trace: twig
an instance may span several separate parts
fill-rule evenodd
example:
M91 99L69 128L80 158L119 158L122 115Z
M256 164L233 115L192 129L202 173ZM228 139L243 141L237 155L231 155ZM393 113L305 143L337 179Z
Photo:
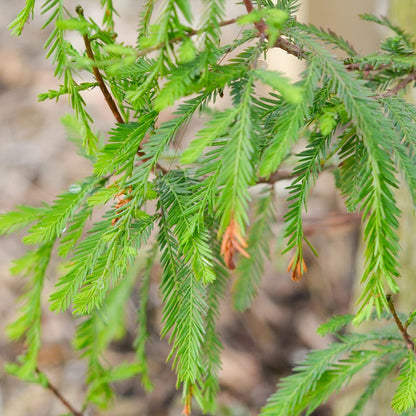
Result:
M253 11L254 7L251 1L249 0L245 0L243 1L245 6L248 13L251 13Z
M404 327L397 314L391 294L386 295L387 299L387 300L390 311L397 326L405 342L408 349L413 352L416 353L415 344L407 331Z
M281 49L294 56L298 58L302 58L304 56L304 52L297 46L286 39L280 36L276 41L274 46Z
M92 68L94 75L103 94L105 100L112 112L117 122L121 124L125 124L125 122L119 111L117 106L112 96L108 90L103 78L97 66L93 66ZM91 43L86 33L83 37L86 50L88 58L92 61L95 61L95 57L91 47ZM84 11L82 7L78 5L76 9L77 14L83 18L84 18ZM156 168L165 174L169 171L158 163L156 163ZM144 154L139 146L137 152L138 156L143 156ZM113 176L112 173L109 177Z
M179 35L168 40L168 44L171 45L178 42L190 37L204 33L204 29L193 29L188 31L183 35ZM140 57L145 56L151 52L158 50L166 46L166 42L162 42L158 44L151 47L146 48L136 53L136 57ZM235 19L230 19L219 23L219 26L222 27L230 25L236 23L238 19L234 18Z
M298 47L294 44L280 36L275 42L274 46L281 49L285 51L289 54L293 55L298 58L301 58L303 55L303 51ZM254 24L259 33L262 38L267 38L268 36L266 32L266 28L267 28L266 24L263 19L258 22ZM252 12L254 8L253 4L252 4L251 0L243 0L245 6L248 13Z
M93 66L92 69L95 77L103 94L104 98L113 114L118 123L124 124L124 121L112 96L108 90L105 83L103 78L97 66ZM92 61L96 61L92 50L90 41L87 34L83 34L83 38L88 58ZM84 18L84 11L82 7L78 5L76 9L77 14L83 18Z
M277 171L273 173L268 178L264 177L258 177L256 183L261 184L273 184L280 181L293 179L294 177L292 172L284 171Z
M219 26L222 27L230 25L236 23L238 19L236 18L232 18L234 19L231 19L219 22ZM187 37L192 36L193 36L204 33L204 29L194 29L187 32ZM179 41L183 39L183 36L178 36L176 37L171 39L170 42L175 42Z
M53 385L43 372L38 368L35 369L36 373L41 374L45 377L47 384L46 386L57 398L74 416L84 416L84 414L83 413L76 410L67 399L65 399L58 389Z
M410 73L409 73L407 77L401 80L396 86L377 96L377 98L381 98L390 97L394 95L398 94L398 92L406 88L412 81L416 81L416 70L415 70Z
M98 67L92 66L94 75L109 107L118 123L124 124L124 121L113 98L108 90ZM303 50L288 40L280 36L275 42L274 47L277 47L298 58L302 58L304 54ZM416 81L416 69L402 80L393 88L375 98L381 98L395 95L412 81ZM203 33L204 29L191 29L184 35L177 36L169 40L169 44L173 44L189 37ZM285 179L289 179L288 175L277 172L268 179L264 178L258 178L257 183L273 183ZM374 66L367 64L362 67L357 63L345 63L345 68L350 71L355 70L362 70L366 72L375 70ZM267 26L263 19L254 25L263 39L268 37L266 32ZM88 57L91 61L95 61L95 59L88 36L85 34L83 37ZM165 46L165 42L142 50L137 53L137 57L144 56L151 52L159 49ZM242 0L249 14L255 9L251 0ZM237 22L238 18L234 18L219 23L219 26L223 27ZM84 12L82 6L77 6L76 11L80 16L84 18ZM160 171L165 174L169 171L157 163L156 168ZM137 155L144 156L139 146ZM376 69L384 69L387 65L382 65Z
M260 21L255 23L255 26L259 33L262 38L266 38L267 37L266 30L266 24L262 18ZM245 6L248 13L250 13L253 11L254 7L251 1L252 0L243 0Z
M378 99L382 98L389 97L396 95L402 90L406 88L412 81L416 81L416 70L413 70L394 87L385 91L385 92L374 97ZM345 69L349 71L358 70L368 73L371 71L380 70L389 68L389 65L384 65L386 64L381 65L376 68L370 64L366 64L362 66L360 63L345 63Z
M362 65L361 63L348 63L344 61L344 66L346 70L351 71L356 70L360 70L366 72L368 72L376 69L374 66L370 64L366 64ZM380 65L377 69L383 69L388 66L384 65Z
M295 174L292 172L286 171L282 171L278 170L271 174L269 178L263 177L258 177L256 181L257 184L273 184L280 181L285 180L290 180L295 178L300 175L299 174ZM322 170L321 168L321 172L327 171L332 171L338 168L337 167L337 166L331 164L331 165L327 164Z

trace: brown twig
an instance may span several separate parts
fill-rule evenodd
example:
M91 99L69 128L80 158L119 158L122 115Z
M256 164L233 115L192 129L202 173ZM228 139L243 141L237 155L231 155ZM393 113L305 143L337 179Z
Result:
M257 184L273 184L280 181L285 180L290 180L295 178L299 175L289 171L282 171L278 170L270 175L268 178L264 177L258 177L256 181ZM328 171L326 172L336 170L337 166L330 164L332 165L328 165L324 167L321 171L321 172Z
M399 330L405 342L408 349L413 352L416 353L415 344L411 338L405 327L404 327L397 314L391 294L387 294L387 300L389 308L395 322L395 323Z
M243 1L245 6L248 13L251 13L253 11L254 7L251 1L249 0L245 0Z
M113 114L117 122L123 125L125 122L119 111L119 110L112 96L108 90L103 78L97 66L92 66L93 73L103 94L105 100ZM88 35L84 34L83 37L84 42L88 58L92 61L95 61L95 58ZM84 18L84 11L82 7L78 5L76 9L77 14L83 18ZM165 174L169 171L158 163L157 162L156 168ZM137 152L138 156L143 156L144 154L139 146ZM110 177L113 175L111 173Z
M84 416L84 414L83 413L76 410L67 399L65 399L58 389L53 385L43 372L38 368L35 369L35 370L37 374L41 374L45 377L47 384L46 386L48 390L50 390L65 407L75 416Z
M104 98L113 114L118 123L124 124L124 121L112 96L108 90L103 78L97 66L93 66L92 68L94 75L103 94ZM92 61L96 61L92 50L90 41L87 34L83 34L83 38L88 58ZM77 14L84 19L84 12L82 6L77 6L76 9Z
M262 18L260 21L255 23L255 26L259 33L262 38L263 38L267 37L266 32L266 24ZM243 0L245 6L248 13L250 13L253 11L254 7L251 1L252 0Z
M378 99L382 98L389 97L396 95L402 90L406 88L412 81L416 81L416 70L415 69L399 82L392 88L387 90L383 93L374 97ZM349 71L358 70L363 71L366 75L371 71L381 70L389 68L389 65L384 65L386 64L381 65L376 68L370 64L361 65L360 63L345 63L345 69Z
M356 70L360 70L365 72L369 72L370 71L375 70L374 66L370 64L367 64L363 65L360 63L346 63L344 60L344 66L346 70L351 71ZM377 68L378 69L383 69L387 66L385 65L383 65Z
M113 98L108 90L98 67L92 66L93 72L96 79L105 99L117 122L123 124L124 121ZM288 40L280 36L275 42L274 47L277 47L298 58L302 58L304 54L303 50ZM416 69L402 80L393 88L378 96L376 98L388 97L396 94L407 86L411 82L416 80ZM277 172L269 178L258 178L257 183L273 183L281 180L290 178L288 175ZM203 33L203 29L191 29L184 35L177 36L169 40L169 44L173 44L182 40L187 37L194 36ZM346 63L345 68L350 71L355 70L362 70L367 72L375 70L374 66L367 64L362 67L357 63ZM85 34L83 37L88 58L93 62L95 59L88 36ZM264 38L268 36L266 32L267 26L263 19L259 22L255 23L255 26L258 31L260 36ZM162 42L161 44L139 51L137 55L138 57L146 55L151 52L159 49L167 44ZM249 14L255 9L251 0L242 0ZM219 23L219 26L223 27L237 22L238 18L234 18ZM84 12L82 6L77 6L76 11L80 16L84 18ZM168 170L157 164L156 166L162 173L166 174ZM137 154L140 156L144 155L139 147ZM382 65L376 69L384 69L387 65Z
M293 173L288 171L280 171L280 170L271 174L269 178L263 177L258 177L256 183L261 184L273 184L280 181L285 180L289 180L294 178Z
M303 57L303 53L301 49L294 44L283 38L279 37L276 42L274 46L283 50L292 55L298 58ZM205 31L202 29L193 29L188 31L187 31L185 35L181 35L174 37L169 40L169 44L173 44L181 41L188 37L199 35ZM140 51L135 55L138 57L142 57L163 47L167 44L164 42L153 46ZM239 18L234 18L232 19L226 20L219 23L220 27L228 26L237 22ZM266 26L264 22L259 26L256 23L256 27L261 35L265 37ZM248 8L249 4L252 2L248 2Z
M301 49L286 39L280 36L275 42L274 46L281 49L285 51L289 54L293 55L298 58L300 58L304 55ZM267 36L266 30L267 26L263 19L255 24L255 26L259 33L262 38L266 38ZM245 6L248 13L252 12L254 8L253 4L252 4L251 0L243 0Z
M237 19L235 18L227 20L220 22L219 21L219 26L222 27L227 26L233 24L237 22ZM189 36L194 36L202 33L205 31L202 29L197 29L199 30L194 29L192 30L191 30L186 34ZM172 39L173 42L178 41L183 39L184 38L179 36L177 37Z
M416 70L415 70L410 73L409 73L407 77L398 82L395 87L392 88L387 90L382 94L378 95L377 98L381 98L390 97L394 95L398 94L398 92L406 88L412 81L416 81Z
M172 38L168 41L169 45L179 42L187 38L204 33L204 29L193 29L188 31L183 35L179 35ZM162 42L158 44L148 48L143 49L136 54L137 57L141 57L146 55L152 52L160 49L166 46L166 42ZM226 20L219 23L219 26L222 27L230 25L236 23L238 19L234 18L232 19Z
M280 36L276 41L274 46L281 49L294 56L298 58L302 58L304 56L304 52L297 46L286 39Z

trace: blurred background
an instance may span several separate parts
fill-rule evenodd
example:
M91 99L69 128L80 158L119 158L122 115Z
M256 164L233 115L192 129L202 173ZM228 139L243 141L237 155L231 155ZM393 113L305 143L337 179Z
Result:
M320 177L310 199L310 207L305 220L308 236L320 254L317 259L310 253L306 254L309 272L299 283L292 282L286 271L288 259L281 256L282 243L278 226L259 294L252 308L243 315L233 311L227 298L223 304L220 325L224 343L219 415L254 415L272 393L279 378L289 373L292 366L310 349L324 347L330 339L324 339L316 334L316 328L333 314L348 313L353 307L361 261L360 234L360 216L346 214L342 201L334 189L332 174L324 173ZM54 69L46 59L43 45L50 32L40 30L45 17L40 16L37 6L35 19L28 24L20 38L11 37L6 28L23 6L23 0L0 0L0 213L19 204L39 205L42 201L50 203L54 197L91 171L90 164L77 155L72 144L65 139L65 131L59 119L69 111L66 100L37 102L37 94L57 87L58 82L53 76ZM0 239L0 416L56 416L66 411L51 393L35 385L25 384L5 374L1 369L6 361L13 361L21 350L21 346L10 342L5 335L5 326L17 317L17 299L24 289L24 280L9 275L10 262L25 252L20 235ZM374 24L363 22L358 17L359 12L390 16L396 22L411 24L416 7L416 0L311 0L303 1L298 20L331 29L346 38L361 54L375 50L386 33ZM180 395L175 389L175 376L165 362L169 349L165 341L159 339L160 305L157 283L159 270L154 270L150 308L152 323L149 353L151 376L156 388L147 396L136 379L115 386L119 397L113 409L107 412L90 411L89 415L177 415L181 413ZM48 311L46 300L58 276L53 270L49 274L45 290L43 341L39 366L77 408L81 407L84 391L85 364L71 351L71 339L75 326L69 314L54 315ZM135 0L116 0L114 4L120 15L115 28L120 38L130 45L135 43L137 18L143 2ZM98 90L84 94L97 129L105 133L114 123ZM111 363L133 354L130 343L134 337L134 304L125 306L133 326L123 339L113 344L106 359ZM269 68L285 72L295 80L303 65L283 51L273 50L267 63ZM341 391L336 401L332 400L313 415L343 415L346 392ZM404 244L403 257L405 265L404 282L413 269L414 256L411 242ZM286 182L278 182L277 187L278 220L280 224L285 210ZM87 15L102 21L98 0L81 1ZM413 217L404 209L402 236L415 235ZM244 13L244 9L230 1L227 19ZM391 414L380 412L381 403L368 410L367 416ZM224 37L232 38L240 28L224 27ZM185 141L191 137L195 128L191 126L181 133ZM74 10L76 2L67 0L68 10ZM399 194L399 198L406 207L406 197ZM82 43L75 33L71 41Z

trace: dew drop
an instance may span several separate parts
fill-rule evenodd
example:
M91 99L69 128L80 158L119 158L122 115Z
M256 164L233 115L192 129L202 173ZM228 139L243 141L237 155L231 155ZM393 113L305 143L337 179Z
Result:
M98 288L101 290L105 289L104 288L104 284L103 284Z
M74 193L75 194L80 192L82 188L81 185L77 184L71 184L68 189L68 190L70 193Z
M67 228L65 227L64 227L61 232L62 233L64 233L65 232Z

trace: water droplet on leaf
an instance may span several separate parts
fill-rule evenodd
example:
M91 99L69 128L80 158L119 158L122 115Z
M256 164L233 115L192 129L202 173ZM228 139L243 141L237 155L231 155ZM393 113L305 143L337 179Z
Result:
M82 188L81 185L77 184L71 184L68 189L69 192L72 193L78 193L80 192Z

